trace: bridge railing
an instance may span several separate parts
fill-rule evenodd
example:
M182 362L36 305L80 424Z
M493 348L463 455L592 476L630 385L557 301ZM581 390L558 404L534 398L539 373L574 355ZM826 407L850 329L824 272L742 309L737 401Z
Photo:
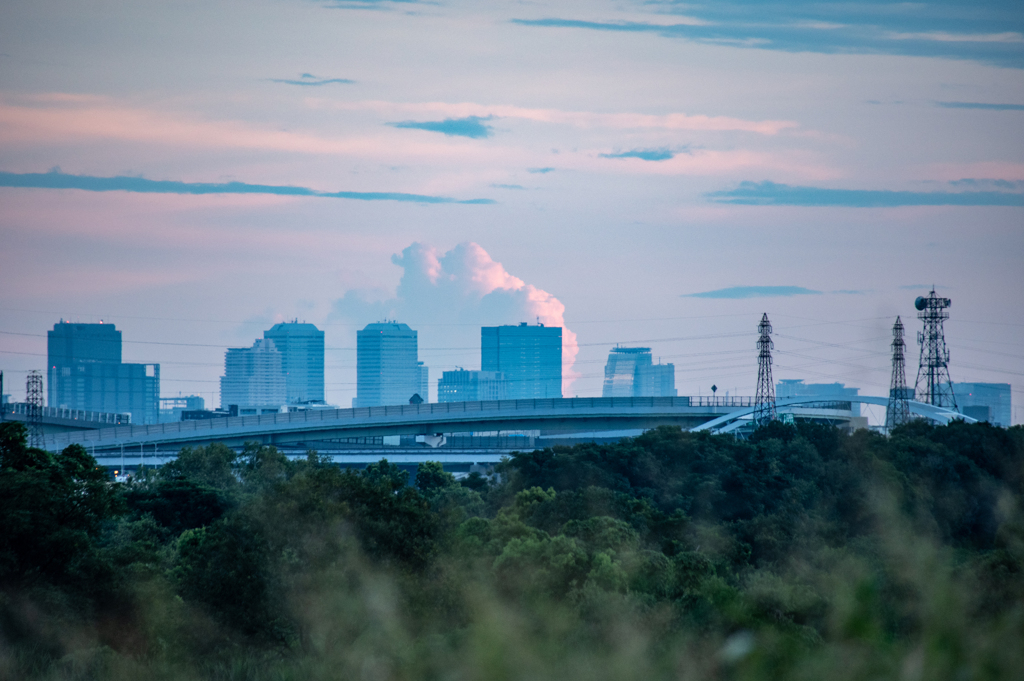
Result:
M115 425L129 425L131 420L131 414L125 413L112 413L81 410L53 407L40 407L40 415L45 418L57 418L69 420L76 420ZM28 416L30 404L23 403L8 403L3 405L5 415Z
M737 396L702 396L692 397L687 398L689 401L689 406L698 407L732 407L737 408L754 406L755 397Z

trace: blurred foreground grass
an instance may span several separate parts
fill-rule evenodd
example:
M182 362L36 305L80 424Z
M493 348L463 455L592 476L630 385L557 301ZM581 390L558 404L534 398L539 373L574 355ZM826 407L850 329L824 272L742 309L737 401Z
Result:
M72 447L56 457L26 448L19 425L0 425L0 677L12 679L695 679L1024 679L1024 430L958 423L938 428L914 422L886 438L863 431L850 436L825 427L772 425L746 441L663 429L618 444L519 454L499 467L500 480L472 476L459 484L436 464L421 465L414 480L385 461L358 472L338 470L312 453L304 462L288 462L272 448L252 446L239 456L220 446L183 451L178 460L127 485L111 484L84 451Z

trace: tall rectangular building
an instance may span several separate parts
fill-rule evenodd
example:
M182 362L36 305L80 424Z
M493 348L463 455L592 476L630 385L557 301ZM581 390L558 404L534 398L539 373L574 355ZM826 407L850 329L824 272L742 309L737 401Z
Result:
M651 349L643 347L630 348L616 347L611 350L605 369L605 376L602 397L676 396L674 364L652 364Z
M394 322L371 323L357 333L357 395L353 402L353 407L363 407L408 404L413 395L418 394L426 401L424 380L428 374L428 368L418 361L418 333L405 324Z
M264 332L264 338L273 341L282 358L282 368L286 377L286 403L291 404L317 402L325 402L324 379L324 332L311 324L296 321L275 324L271 329Z
M516 326L481 327L481 371L503 373L507 382L508 399L562 398L562 327L548 327L541 324L532 326L522 323Z
M970 383L962 382L953 384L953 390L958 405L964 415L1004 427L1011 427L1011 399L1012 393L1010 384L1004 383Z
M48 403L53 407L113 413L129 413L134 424L151 424L159 422L160 364L135 364L122 362L122 337L115 325L102 323L92 324L71 323L60 320L48 334Z
M287 404L286 376L283 370L282 354L277 350L274 341L266 339L257 339L251 348L229 348L225 355L225 372L221 379L221 409L227 409L232 406L237 406L240 415L257 414L274 411Z

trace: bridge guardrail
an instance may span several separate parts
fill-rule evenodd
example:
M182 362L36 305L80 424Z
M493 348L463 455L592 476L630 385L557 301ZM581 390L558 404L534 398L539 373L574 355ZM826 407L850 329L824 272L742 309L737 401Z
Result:
M58 418L68 420L76 420L87 421L91 423L130 424L132 414L126 413L112 413L81 410L45 406L40 408L40 415L46 418ZM28 416L29 404L22 402L8 403L3 405L4 415Z

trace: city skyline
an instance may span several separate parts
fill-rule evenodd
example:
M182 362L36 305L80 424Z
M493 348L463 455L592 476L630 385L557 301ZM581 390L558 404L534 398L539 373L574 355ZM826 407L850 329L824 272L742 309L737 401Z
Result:
M215 406L225 348L246 346L272 325L299 318L325 331L325 401L346 406L356 394L355 332L376 319L397 318L420 330L421 357L436 378L458 366L474 367L479 327L529 322L564 328L562 395L600 395L607 352L616 344L651 346L653 356L675 364L678 394L752 393L757 370L752 345L758 318L767 311L776 331L776 378L857 385L864 394L887 395L890 327L898 314L907 323L908 369L916 366L914 298L932 290L952 300L946 334L953 382L1011 383L1015 405L1022 405L1024 306L1024 15L1003 2L879 3L687 4L669 2L517 3L256 0L190 6L14 0L0 7L0 357L6 389L20 399L27 370L45 370L45 331L58 319L113 322L125 331L124 362L161 365L162 395L198 394Z
M955 381L953 386L958 386L956 395L960 395L959 390L969 388L985 386L981 391L999 390L998 398L994 392L992 397L984 397L980 403L976 399L970 400L970 405L981 404L993 404L995 411L985 412L1002 423L1009 425L1013 424L1014 415L1020 407L1016 405L1011 408L1012 392L1016 392L1009 383L971 382ZM830 391L836 394L857 394L860 389L859 387L844 387L842 383L829 384L805 377L800 379L790 378L777 378L777 387L780 399L790 396L822 394ZM231 364L231 353L249 353L259 350L267 351L260 344L266 344L270 346L270 351L278 357L278 380L280 384L277 388L281 394L277 400L272 399L265 404L259 404L263 411L272 407L282 407L290 403L285 396L285 383L287 379L287 374L284 369L284 357L273 346L273 341L265 338L256 340L251 348L226 348L226 364ZM106 343L102 349L104 353L110 354L110 357L100 357L101 361L115 361L120 359L121 355L122 331L115 328L115 324L76 324L62 319L53 327L57 329L65 327L71 329L80 329L79 336L84 330L90 337L95 336L95 332L90 333L90 329L107 330L107 335L116 334L116 343ZM417 366L413 367L410 363L410 380L420 387L415 389L423 394L425 401L441 401L438 390L438 380L424 392L420 388L427 384L423 378L423 372L428 369L423 361L416 361ZM616 353L640 353L650 361L651 357L650 348L642 347L622 347L617 343L607 356L603 374L604 378L604 388L601 394L608 396L609 365L611 366ZM291 332L301 335L313 335L322 345L323 332L311 324L301 323L296 319L277 324L271 330L267 330L264 335L276 331L282 334L282 328L294 327ZM396 320L389 320L382 323L370 323L363 331L385 326L399 328L405 328L413 343L412 347L416 347L416 337L419 332ZM50 331L47 335L49 339L50 353L52 357L54 352L68 354L72 352L70 344L57 346L53 337L54 331ZM461 366L454 366L447 370L441 369L438 373L455 376L461 373L468 375L482 373L478 370L474 369L467 371ZM535 326L531 327L524 322L518 325L508 325L508 329L522 331L531 328L541 330L544 326ZM227 407L221 390L209 395L214 398L211 403L215 403L219 400L222 410ZM480 366L484 364L484 347L481 343L476 350L479 352ZM671 368L674 376L674 367L673 363L661 364L661 368ZM259 390L275 390L273 385L253 388ZM203 396L197 391L187 395L183 392L181 397L190 396ZM220 378L222 389L227 374L223 372ZM5 385L5 392L11 393L11 385L9 381ZM172 399L176 396L162 394L161 399ZM480 327L480 331L486 336L488 327ZM806 392L803 387L804 382L813 392ZM719 395L728 395L730 390L726 388ZM86 353L91 352L91 347L82 346ZM511 385L517 381L513 379L510 381L506 381L506 385ZM255 375L250 371L247 375L252 380ZM499 327L491 327L490 332L496 332ZM335 403L334 406L344 407L348 405ZM733 390L733 395L741 394L742 392ZM974 411L972 415L979 416L981 412ZM406 399L394 403L406 403ZM661 363L662 356L658 356L658 362ZM503 396L508 388L501 390ZM50 404L49 389L47 403ZM418 350L414 350L414 355L418 355ZM654 364L654 368L659 368L659 364ZM872 391L868 391L860 394L868 394ZM552 331L559 331L562 329L552 329ZM833 384L836 389L831 391ZM312 331L303 331L308 328ZM453 396L447 399L454 399L454 394ZM234 362L238 364L239 359ZM878 415L874 414L876 420ZM228 401L233 402L229 397ZM83 350L79 350L80 355ZM859 408L855 411L859 412Z

